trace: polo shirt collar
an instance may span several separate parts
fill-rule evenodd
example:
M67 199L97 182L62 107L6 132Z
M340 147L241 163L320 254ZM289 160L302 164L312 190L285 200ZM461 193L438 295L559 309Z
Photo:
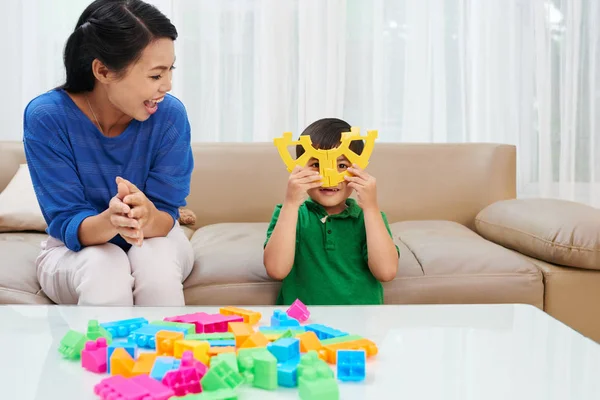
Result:
M332 215L329 217L344 218L349 217L356 218L359 216L362 210L354 198L347 198L346 201L347 208L338 214ZM308 198L305 203L309 210L316 213L320 216L326 216L327 214L324 207L310 198Z

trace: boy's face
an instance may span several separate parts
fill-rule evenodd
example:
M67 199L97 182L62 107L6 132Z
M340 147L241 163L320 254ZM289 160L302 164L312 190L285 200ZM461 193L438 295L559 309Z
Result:
M346 199L351 195L352 189L347 186L347 182L343 181L334 187L309 189L308 194L312 200L320 204L327 209L330 209L345 204ZM338 172L343 172L352 165L344 155L337 158L337 166ZM315 158L310 158L307 163L307 167L319 172L319 160ZM338 212L336 209L332 211Z

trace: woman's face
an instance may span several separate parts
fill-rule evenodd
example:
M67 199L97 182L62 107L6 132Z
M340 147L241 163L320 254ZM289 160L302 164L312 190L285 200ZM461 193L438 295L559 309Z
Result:
M139 121L143 121L147 119L158 109L160 101L164 98L165 94L171 90L172 70L175 59L174 50L174 43L171 39L164 38L153 41L143 51L140 59L129 67L123 76L115 76L105 81L106 92L111 103L122 112Z

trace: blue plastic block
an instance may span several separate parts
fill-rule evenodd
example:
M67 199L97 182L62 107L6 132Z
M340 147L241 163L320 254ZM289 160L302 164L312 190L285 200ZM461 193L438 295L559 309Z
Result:
M298 383L297 382L297 368L300 361L300 356L289 360L283 363L277 364L277 378L279 386L290 387L296 387Z
M133 319L128 319L103 323L99 324L104 328L111 334L113 339L120 338L124 338L128 336L133 331L143 326L148 324L148 320L145 318L135 318Z
M282 363L292 359L300 357L300 341L296 338L283 338L270 343L267 345L267 349L276 357L278 363Z
M314 332L320 340L334 338L348 335L348 333L320 324L310 324L305 326L306 330Z
M364 381L366 374L366 354L365 350L337 350L337 378L342 381Z
M210 347L234 347L237 345L236 344L235 340L212 340L207 342L210 344Z
M306 330L304 326L285 327L279 326L259 326L259 331L266 333L279 333L283 334L289 330L290 330L294 333L295 332L305 332Z
M157 332L162 331L172 331L186 333L188 329L174 326L145 325L141 327L130 333L127 339L129 343L133 343L142 348L151 349L155 349L156 347L155 337Z
M289 315L281 310L275 310L271 318L271 325L274 327L295 327L300 326L300 322L297 320L288 316Z
M107 347L107 373L110 374L110 369L111 365L110 360L112 354L116 348L124 348L131 356L135 361L137 358L136 351L137 349L135 344L123 342L114 342Z
M181 362L182 361L173 357L160 356L156 358L150 373L150 377L160 382L162 382L163 377L170 371L179 369Z

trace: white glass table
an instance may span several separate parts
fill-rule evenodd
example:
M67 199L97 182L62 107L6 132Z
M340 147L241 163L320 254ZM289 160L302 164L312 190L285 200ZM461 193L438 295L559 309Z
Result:
M311 323L320 323L373 340L379 346L379 355L367 360L367 380L357 383L339 382L340 399L486 399L563 400L600 399L600 346L535 308L524 305L433 305L417 306L311 307ZM102 308L67 306L0 306L0 399L39 400L98 399L93 392L93 386L107 375L94 374L83 369L79 362L63 360L57 350L60 340L69 329L85 332L88 320L97 318L100 322L145 316L149 321L199 311L218 313L218 307L157 308ZM299 399L297 388L280 388L273 392L245 386L238 390L239 399ZM244 307L263 313L261 325L268 325L274 307Z

